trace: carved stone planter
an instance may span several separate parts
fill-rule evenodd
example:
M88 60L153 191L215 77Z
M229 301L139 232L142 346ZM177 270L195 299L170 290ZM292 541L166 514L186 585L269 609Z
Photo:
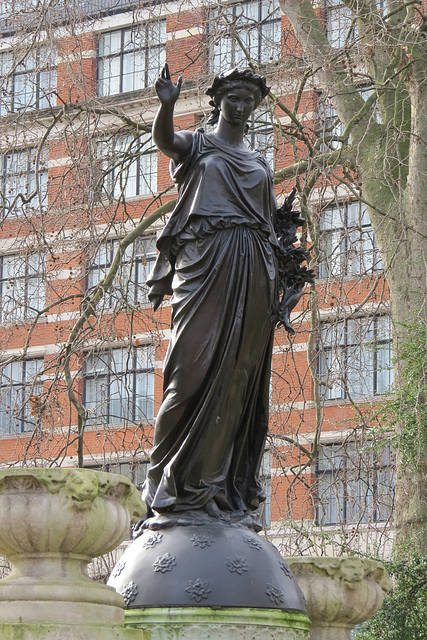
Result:
M53 468L0 470L0 554L6 556L12 564L12 574L0 581L0 622L83 624L124 624L123 599L111 588L91 580L86 573L86 566L92 558L113 550L127 535L131 522L135 522L143 515L145 508L136 489L128 479L119 475L90 470Z
M391 582L382 563L374 560L357 558L307 557L287 557L285 560L292 570L307 601L307 613L312 622L310 640L350 640L350 634L354 626L372 617L381 607L385 595L391 588Z

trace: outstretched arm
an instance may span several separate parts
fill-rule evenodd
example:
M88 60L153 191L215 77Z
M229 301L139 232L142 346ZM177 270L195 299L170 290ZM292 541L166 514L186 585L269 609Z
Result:
M155 88L161 104L154 120L152 130L154 142L159 149L176 163L182 162L189 150L191 145L192 135L191 131L174 132L173 118L174 106L180 94L182 83L182 76L179 77L177 84L174 84L171 79L168 64L166 63L162 71L161 75L156 82Z

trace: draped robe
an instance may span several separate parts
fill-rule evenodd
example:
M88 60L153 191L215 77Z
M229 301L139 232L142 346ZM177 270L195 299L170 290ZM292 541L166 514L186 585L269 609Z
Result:
M162 403L157 416L150 469L143 490L143 498L154 513L187 513L199 510L220 515L239 514L243 517L258 508L264 496L258 475L268 426L269 385L274 324L272 312L277 292L275 248L276 242L272 221L276 208L271 170L260 153L220 143L200 130L194 132L192 146L184 162L172 169L179 188L178 202L169 221L158 240L159 256L149 280L151 298L158 304L164 294L172 294L171 338L164 364L164 390Z

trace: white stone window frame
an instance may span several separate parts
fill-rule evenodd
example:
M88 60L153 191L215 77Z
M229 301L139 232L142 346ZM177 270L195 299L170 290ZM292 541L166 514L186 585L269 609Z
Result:
M324 10L326 18L325 22L326 26L326 34L331 47L339 49L343 47L347 44L352 45L358 40L359 34L355 16L357 19L357 14L352 11L342 0L324 0ZM385 0L376 0L377 9L380 17L383 18L387 15L387 4Z

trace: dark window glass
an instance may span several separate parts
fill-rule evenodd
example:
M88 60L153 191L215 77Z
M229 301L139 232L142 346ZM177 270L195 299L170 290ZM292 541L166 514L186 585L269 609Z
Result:
M208 25L210 48L210 63L211 71L218 72L235 67L248 67L248 58L260 63L265 63L279 58L281 54L280 48L281 40L281 13L277 2L269 0L253 0L255 1L233 4L221 5L210 11Z
M16 254L0 256L1 275L0 280L0 291L1 301L0 316L2 324L34 318L45 306L45 259L44 255L35 254L27 256Z
M45 48L41 48L37 51L32 51L23 56L18 49L13 52L7 52L0 54L0 72L4 89L0 98L0 115L4 116L11 112L39 109L56 106L56 97L55 93L57 88L56 55Z
M121 260L119 269L112 286L105 294L98 306L105 309L122 307L127 304L133 306L148 303L146 281L156 258L155 237L147 237L139 239L127 248ZM118 240L109 240L98 249L92 259L87 281L88 289L93 289L108 273L118 246Z
M323 396L325 400L366 397L386 393L393 383L392 351L392 333L390 316L366 316L364 317L327 323L322 323L318 348L318 370L322 382Z
M154 406L154 348L151 344L133 349L119 348L107 352L92 354L87 357L84 381L84 395L85 405L88 415L88 424L121 424L131 422L145 422L153 418Z
M43 359L31 359L23 361L19 361L0 366L0 434L12 434L32 430L36 424L37 406L42 403L43 386L42 375L44 364Z
M317 524L330 525L381 522L389 521L393 512L394 494L394 461L389 446L385 445L375 449L368 444L362 449L353 442L346 443L325 445L320 446L316 464L317 496L318 500L316 516Z
M134 27L107 32L100 35L98 51L98 91L100 96L112 95L137 90L154 85L166 60L165 46L166 38L166 21L154 21Z

